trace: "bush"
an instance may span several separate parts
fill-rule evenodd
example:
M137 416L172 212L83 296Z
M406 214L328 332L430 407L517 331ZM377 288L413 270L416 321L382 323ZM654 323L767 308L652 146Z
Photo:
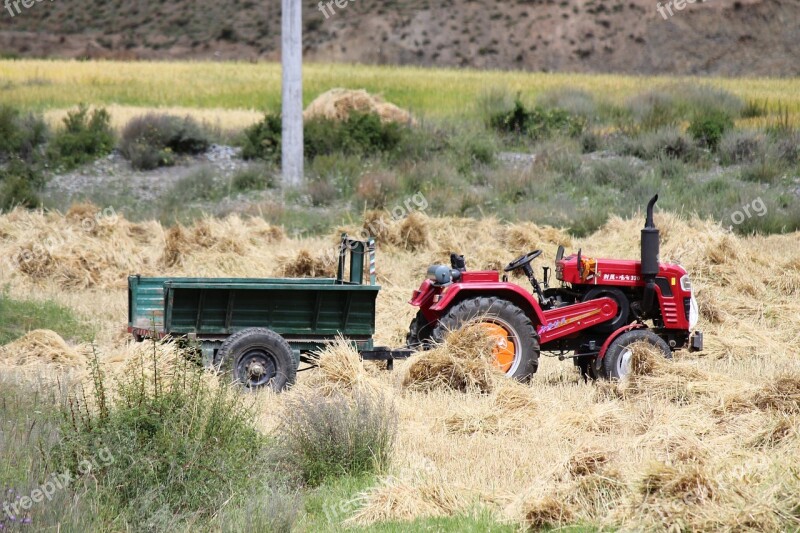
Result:
M765 151L765 138L757 132L753 131L744 131L730 130L725 133L722 138L719 145L719 152L720 160L723 165L730 165L751 162L764 155Z
M222 385L214 387L207 382L203 371L176 353L173 359L157 355L159 348L154 344L152 357L142 357L118 384L114 398L107 392L108 386L95 358L92 368L94 397L72 396L63 406L62 443L57 451L56 464L60 471L81 472L80 464L84 459L101 457L102 463L89 474L102 502L121 516L114 519L118 526L110 529L151 530L213 516L230 498L247 493L270 475L265 458L266 440L253 426L253 413L240 393Z
M540 165L549 171L555 172L562 176L570 177L576 175L580 170L582 165L581 152L580 146L576 142L569 139L555 139L536 146L536 164Z
M397 432L397 413L388 400L378 393L356 392L352 399L340 394L329 397L317 393L313 396L296 398L288 402L284 419L279 430L279 444L285 461L300 474L304 482L314 487L328 479L344 475L356 475L381 471L388 465Z
M40 147L44 145L48 138L49 134L47 126L41 117L31 114L23 116L13 107L6 105L0 105L0 161L14 158L18 158L28 163L33 163L38 157Z
M45 184L45 179L38 165L26 162L16 157L6 164L5 168L0 168L0 209L10 209L16 206L31 208L38 207L42 204L36 192Z
M260 166L252 166L241 170L234 175L231 183L231 187L234 192L245 192L255 190L263 190L269 188L274 187L274 177L266 167Z
M528 136L535 140L548 138L557 134L561 134L572 137L578 137L583 131L586 123L584 118L570 115L567 111L559 109L547 109L540 107L535 107L529 110L525 108L521 101L517 99L512 110L495 114L490 121L491 127L500 132Z
M570 115L583 117L589 121L593 120L597 115L597 104L593 95L583 90L566 87L548 91L541 95L537 100L542 107L550 109L560 109L568 112Z
M590 171L591 178L595 184L603 186L611 186L621 191L625 191L637 183L641 177L641 170L635 166L632 162L626 159L613 159L599 161L593 164Z
M169 166L175 163L175 155L193 155L204 153L210 145L210 140L207 132L192 118L188 116L184 118L174 116L152 113L132 119L123 130L120 146L120 151L131 163L134 168L141 170L150 170L163 166Z
M686 165L681 160L670 157L662 157L657 160L656 169L656 173L659 179L663 181L676 181L684 179L687 175Z
M274 114L266 114L263 120L245 129L241 144L242 146L242 157L247 160L258 159L273 162L279 162L281 155L281 146L282 124L280 115Z
M715 150L726 131L733 127L734 122L730 115L720 110L709 110L700 113L692 120L688 129L689 134L697 141L711 150Z
M626 107L628 113L635 123L634 128L640 131L650 131L677 126L680 119L676 99L671 93L661 89L655 89L636 96L629 101Z
M398 193L400 186L397 176L393 172L382 170L367 171L360 179L356 193L359 200L365 203L368 209L381 209L386 208L390 198L394 196Z
M115 140L113 131L110 125L110 116L104 108L95 109L90 112L88 106L82 105L77 110L70 112L64 119L64 129L57 131L50 144L50 154L53 161L67 169L70 169L95 160L108 154L113 149Z
M466 132L462 134L457 133L451 136L448 140L449 147L456 159L456 166L459 172L463 174L469 174L476 165L490 165L494 163L498 149L495 137L486 133Z
M699 154L696 146L693 140L684 134L676 127L666 127L658 130L644 132L632 139L627 138L623 140L623 144L620 150L623 154L630 155L647 160L656 160L666 157L688 162L696 160Z
M347 120L339 121L323 118L313 118L304 123L304 143L305 157L312 160L321 155L330 155L338 153L348 155L361 155L391 152L401 143L406 128L396 123L390 122L383 123L377 114L361 113L351 113ZM280 115L268 114L262 121L252 126L245 131L242 142L242 156L246 159L260 159L272 162L279 162L281 154L281 142L282 128Z

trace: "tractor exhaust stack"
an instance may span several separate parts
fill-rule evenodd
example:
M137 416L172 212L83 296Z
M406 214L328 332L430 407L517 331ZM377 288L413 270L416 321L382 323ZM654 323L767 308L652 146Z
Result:
M647 206L647 216L644 228L641 231L641 272L643 280L645 283L642 306L645 313L649 313L652 310L655 299L655 290L656 286L655 279L659 272L660 238L660 232L655 226L653 219L653 213L654 207L658 199L657 193L649 202Z

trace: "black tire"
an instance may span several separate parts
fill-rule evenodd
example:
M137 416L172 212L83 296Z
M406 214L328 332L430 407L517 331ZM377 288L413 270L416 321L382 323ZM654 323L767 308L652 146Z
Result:
M283 391L296 382L297 365L294 353L287 341L274 331L264 328L250 328L238 332L227 338L217 352L214 364L220 371L231 374L234 380L246 387L254 389L268 387L277 392Z
M500 325L515 337L515 354L512 365L506 373L510 377L520 381L525 381L531 378L537 371L540 348L538 337L530 319L521 309L510 302L497 297L478 297L463 301L451 307L445 315L441 317L431 335L432 339L437 342L442 342L450 331L458 330L465 325L478 319L482 322L488 322Z
M411 322L409 326L409 331L407 335L407 347L414 349L426 349L430 347L431 343L431 337L433 329L432 325L428 322L423 313L420 310Z
M630 371L629 347L636 342L646 342L652 345L661 351L667 359L672 359L672 352L668 344L664 340L649 329L638 329L623 333L610 344L603 360L602 371L603 376L607 379L623 379Z
M615 300L618 305L618 311L616 316L611 320L597 325L589 329L590 332L604 333L609 334L629 324L630 320L630 303L627 297L620 289L605 287L595 287L590 290L583 296L582 301L584 302L603 297L608 297Z

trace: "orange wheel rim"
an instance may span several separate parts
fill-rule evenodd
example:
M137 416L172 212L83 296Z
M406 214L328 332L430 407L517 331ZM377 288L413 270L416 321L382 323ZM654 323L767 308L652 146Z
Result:
M494 323L481 323L481 326L487 331L488 335L496 339L496 343L493 349L493 353L494 359L493 364L504 372L508 372L512 368L516 355L516 347L513 336L501 325Z

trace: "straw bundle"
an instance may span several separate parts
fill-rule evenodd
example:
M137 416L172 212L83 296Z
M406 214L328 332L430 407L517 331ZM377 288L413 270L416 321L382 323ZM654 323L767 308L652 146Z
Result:
M404 124L413 123L413 119L409 113L393 104L386 102L379 96L371 95L365 90L353 90L338 88L334 88L322 94L312 101L303 113L304 121L319 117L339 121L346 120L352 112L369 113L378 114L383 122L395 122Z
M86 357L77 350L67 345L63 339L55 332L48 330L34 330L20 338L0 348L0 362L5 365L12 366L28 366L50 364L62 367L82 367L86 365Z
M403 386L412 390L427 391L439 389L467 392L473 391L482 392L491 392L495 387L499 379L503 379L503 373L493 365L493 349L497 340L487 334L486 330L478 325L473 325L451 332L442 344L428 351L419 353L410 359L403 381Z
M465 510L469 504L469 500L465 498L462 492L449 484L429 479L419 479L414 482L407 482L389 477L376 487L360 495L356 501L360 504L360 509L346 522L352 524L368 524L385 521L411 520L418 517L448 516Z

